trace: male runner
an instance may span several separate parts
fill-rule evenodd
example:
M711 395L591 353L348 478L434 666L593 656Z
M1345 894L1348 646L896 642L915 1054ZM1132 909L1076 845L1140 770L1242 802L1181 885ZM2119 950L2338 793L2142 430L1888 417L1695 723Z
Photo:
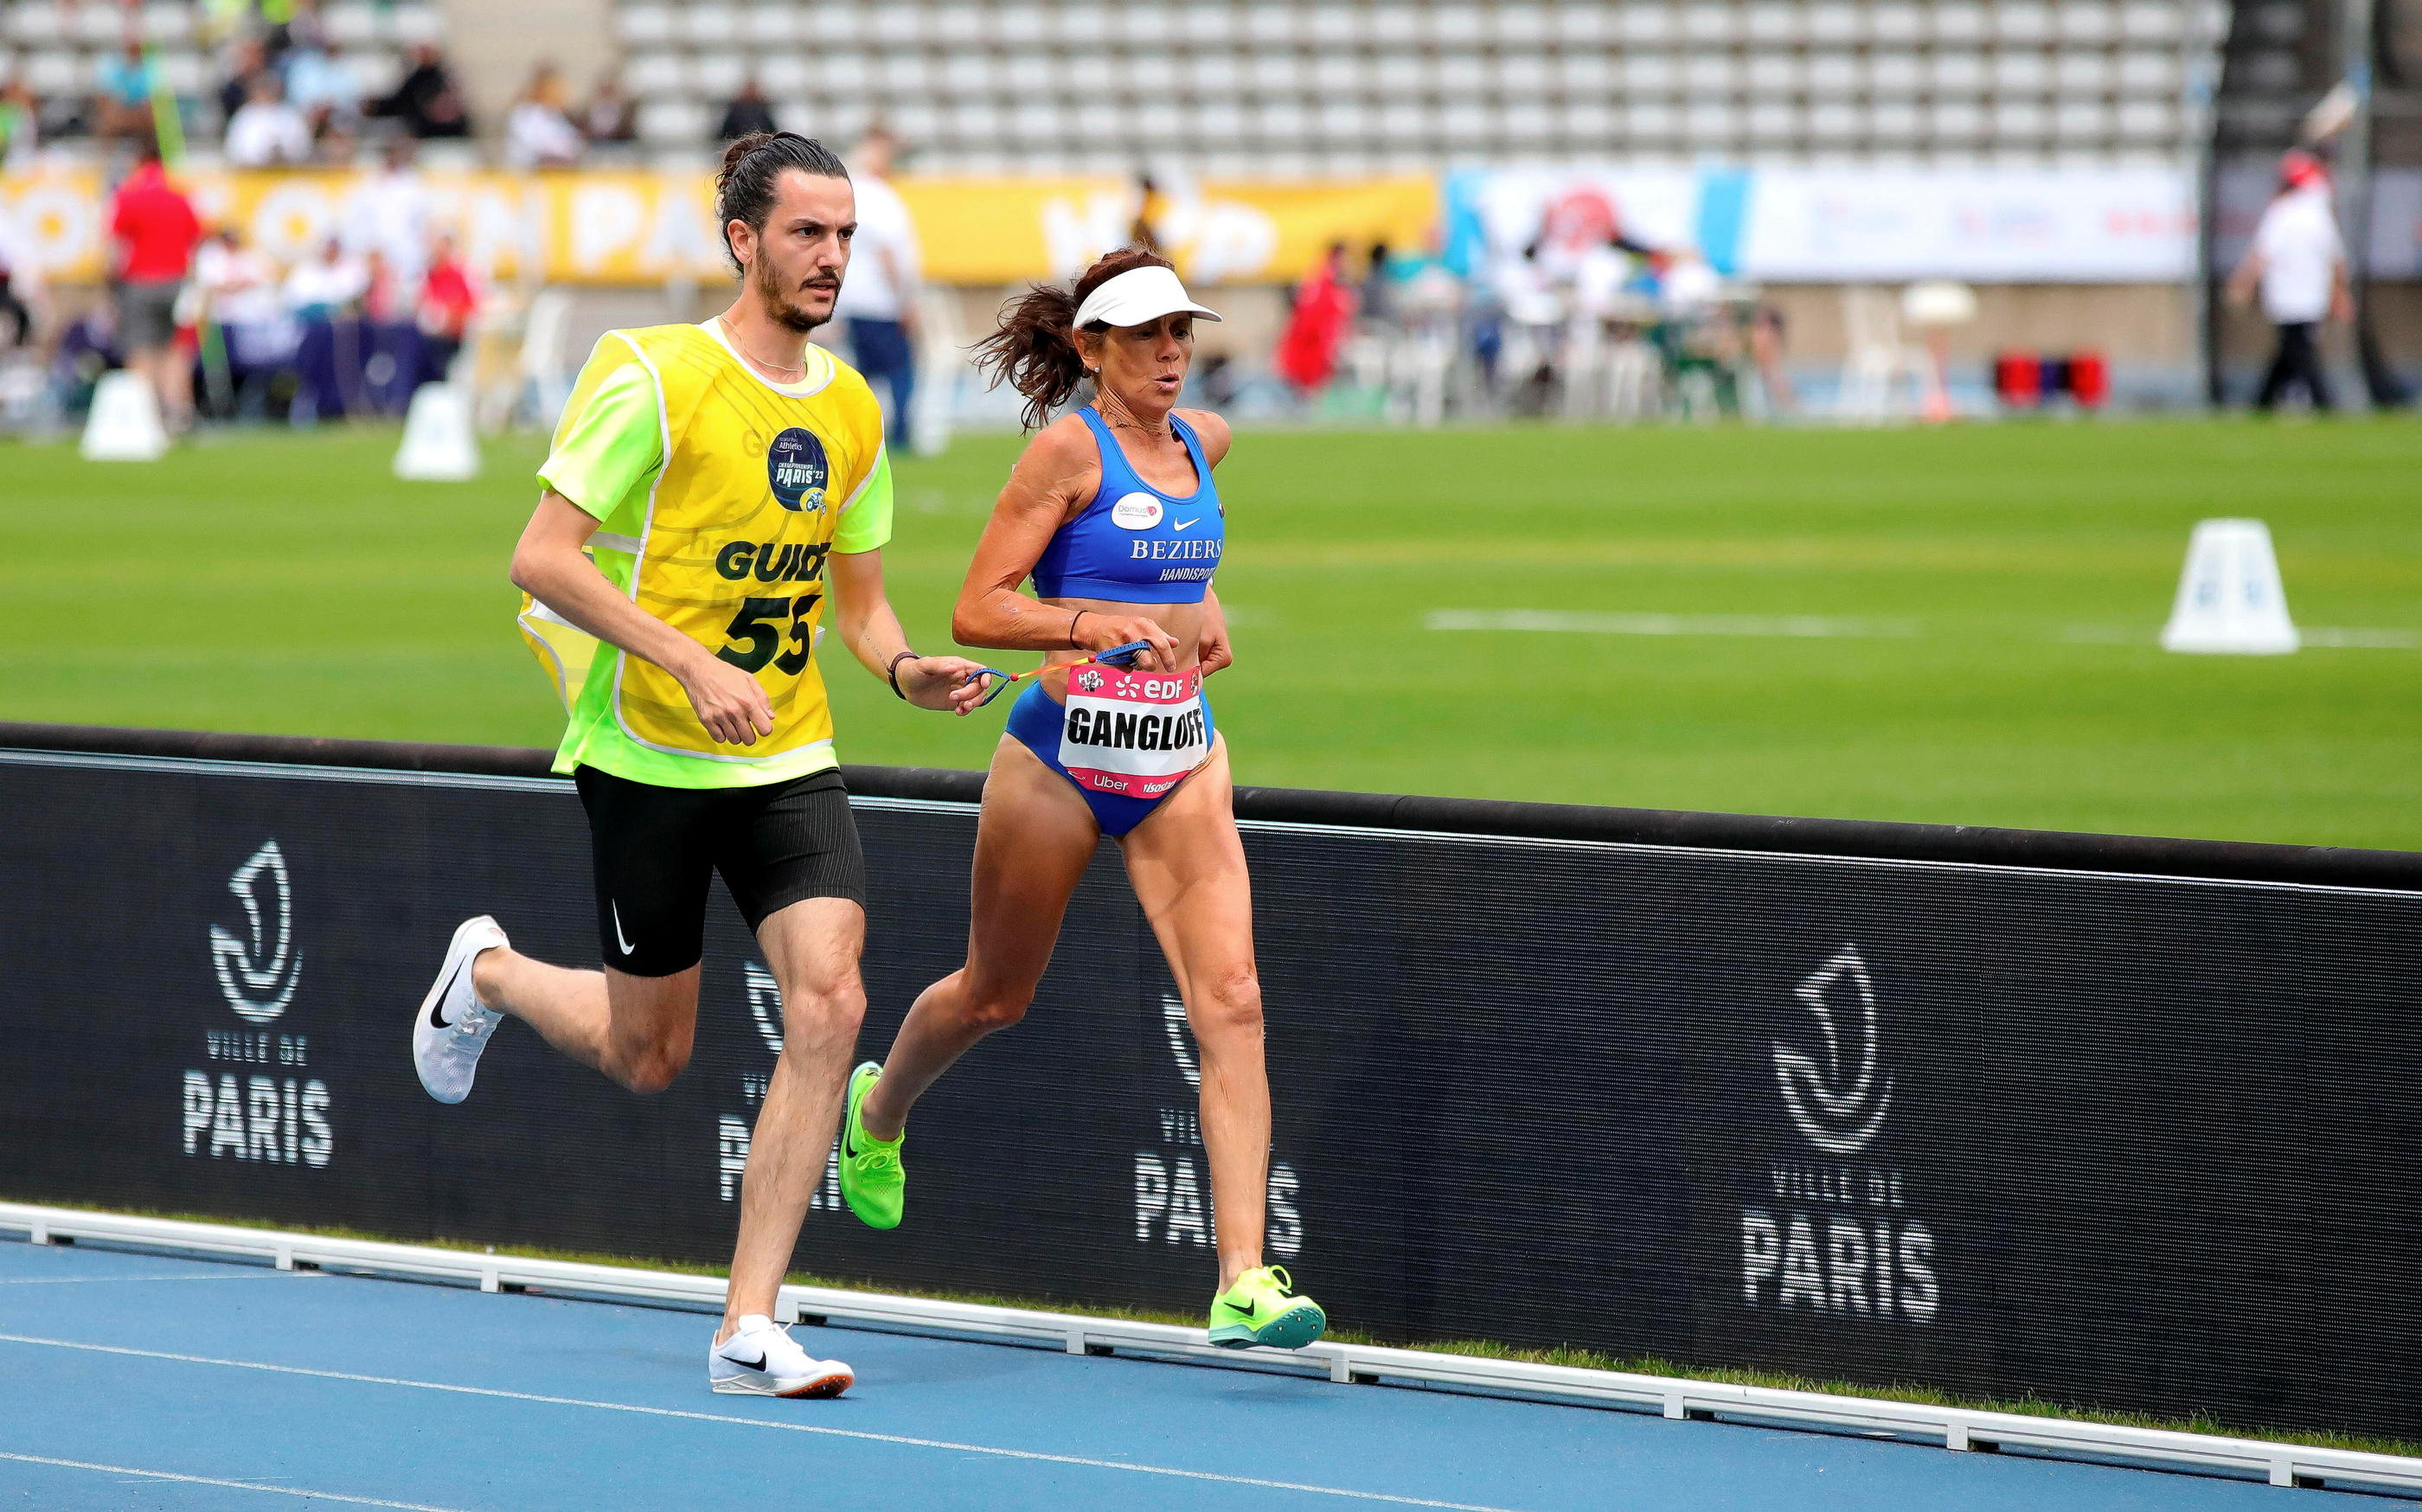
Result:
M861 377L806 338L830 316L855 231L854 194L841 164L819 143L790 134L758 134L731 145L718 181L718 213L742 288L731 308L707 323L608 332L584 368L540 476L547 488L513 555L512 577L533 599L522 622L566 693L572 715L555 766L574 777L590 823L604 971L564 969L514 953L491 917L461 925L414 1027L415 1065L432 1097L461 1102L500 1014L521 1018L559 1049L638 1093L660 1091L684 1068L692 1047L709 870L719 871L766 953L784 1000L784 1043L750 1143L725 1318L707 1361L714 1391L790 1396L834 1396L853 1382L848 1365L816 1361L771 1321L778 1288L834 1135L844 1074L862 1017L863 859L836 762L824 685L811 654L830 588L839 637L861 664L919 707L964 713L981 695L972 662L913 653L885 596L879 549L890 536L891 487L878 404Z

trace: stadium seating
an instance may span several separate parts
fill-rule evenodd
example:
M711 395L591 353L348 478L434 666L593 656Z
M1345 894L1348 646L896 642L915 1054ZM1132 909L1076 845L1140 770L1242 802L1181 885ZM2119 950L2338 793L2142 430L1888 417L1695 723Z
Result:
M610 11L644 140L660 149L697 149L740 80L755 73L787 124L841 138L880 118L916 143L928 171L1125 171L1143 159L1209 172L1348 173L1577 159L1892 164L2176 163L2201 118L2191 100L2228 25L2225 0L1190 0L1185 5L969 0L600 0ZM46 96L88 91L127 15L113 4L16 0L0 39L0 79L22 78ZM403 44L436 31L437 12L426 4L334 0L326 23L372 89L393 79ZM217 76L200 5L157 0L136 11L180 92L203 97ZM2297 0L2243 0L2293 15Z
M1210 172L1348 173L1581 158L1865 164L2176 163L2196 120L2187 96L2226 26L2217 0L1470 0L1344 4L1329 0L1208 0L1178 6L954 0L811 0L750 4L618 0L616 21L635 94L692 108L651 110L642 132L665 148L691 145L731 79L754 69L789 124L843 137L880 118L918 144L929 171L1124 171L1145 160Z
M215 100L226 69L212 7L198 0L156 0L134 8L99 0L62 5L58 0L11 0L0 9L0 84L22 79L47 107L93 94L103 61L117 54L131 32L154 50L168 87L185 104L190 128L204 140L215 136L220 125ZM327 32L368 97L389 91L404 71L404 50L416 42L442 39L443 24L436 6L413 0L332 0L322 11Z

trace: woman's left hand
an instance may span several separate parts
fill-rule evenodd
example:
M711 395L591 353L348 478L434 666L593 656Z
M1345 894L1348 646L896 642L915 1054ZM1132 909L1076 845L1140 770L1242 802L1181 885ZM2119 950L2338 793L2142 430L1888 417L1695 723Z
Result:
M1224 619L1215 619L1204 624L1198 637L1198 658L1202 675L1206 678L1233 664L1235 659Z
M968 714L984 699L988 679L970 679L970 675L984 670L983 664L956 656L929 656L903 662L899 669L899 686L906 701L920 708L950 712L963 717Z

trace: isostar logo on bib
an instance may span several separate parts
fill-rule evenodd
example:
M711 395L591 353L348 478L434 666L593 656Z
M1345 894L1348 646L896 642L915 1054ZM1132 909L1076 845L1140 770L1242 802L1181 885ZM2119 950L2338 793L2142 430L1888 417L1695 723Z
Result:
M1814 1024L1816 1040L1771 1044L1771 1063L1784 1111L1804 1150L1770 1160L1761 1185L1770 1199L1743 1206L1740 1220L1741 1299L1744 1305L1848 1322L1928 1325L1938 1317L1944 1299L1934 1234L1911 1210L1918 1194L1903 1171L1872 1154L1892 1105L1895 1079L1882 1070L1880 1020L1876 985L1859 947L1847 943L1796 985L1791 994Z
M1124 528L1136 531L1151 529L1159 524L1164 515L1164 506L1158 498L1148 493L1131 492L1119 498L1113 505L1110 512L1113 523Z
M811 432L796 426L781 431L769 446L767 459L769 484L779 506L794 512L820 512L825 507L830 467L823 444Z
M315 1168L329 1165L334 1147L329 1088L316 1077L267 1073L303 1071L309 1065L309 1038L303 1033L271 1032L262 1028L285 1016L301 984L304 952L296 937L294 893L282 847L273 837L234 868L227 885L245 918L241 932L214 923L207 930L211 959L221 997L245 1027L205 1031L205 1056L212 1070L186 1070L182 1075L181 1147L185 1156ZM228 1066L260 1068L259 1072L231 1070Z

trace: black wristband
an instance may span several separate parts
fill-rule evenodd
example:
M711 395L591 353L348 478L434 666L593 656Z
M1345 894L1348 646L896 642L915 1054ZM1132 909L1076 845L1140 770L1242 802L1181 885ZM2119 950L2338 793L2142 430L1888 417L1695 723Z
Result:
M1075 632L1077 622L1085 612L1090 612L1080 609L1073 612L1067 637L1071 649L1081 649L1077 641Z
M892 658L887 668L887 675L895 695L904 701L905 695L898 681L898 667L902 661L909 659L920 659L920 654L912 650L904 650Z

